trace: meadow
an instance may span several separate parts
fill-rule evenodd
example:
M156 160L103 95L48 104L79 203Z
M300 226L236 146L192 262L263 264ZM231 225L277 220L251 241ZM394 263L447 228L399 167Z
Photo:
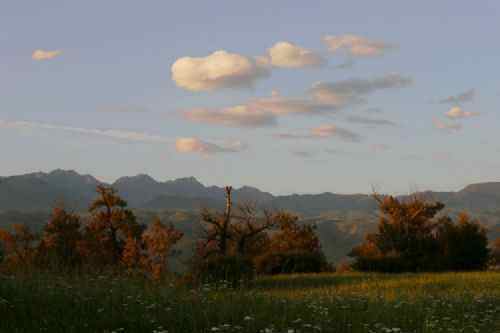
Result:
M161 333L242 332L286 333L311 332L378 332L382 333L399 332L429 333L434 332L500 332L500 272L470 272L472 273L399 274L337 273L286 275L259 278L250 286L233 290L224 285L203 285L192 289L174 279L154 283L144 279L108 275L92 276L60 276L45 274L0 277L0 332L150 332Z

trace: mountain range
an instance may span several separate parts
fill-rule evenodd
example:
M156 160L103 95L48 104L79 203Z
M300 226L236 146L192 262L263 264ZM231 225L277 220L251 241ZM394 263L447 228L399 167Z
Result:
M224 188L215 186L205 186L196 179L192 177L160 182L147 175L141 175L120 178L111 184L106 184L89 175L81 175L74 171L58 169L48 173L39 172L7 177L0 177L0 227L8 227L14 223L24 223L39 231L48 220L50 207L62 202L66 207L78 212L84 213L96 195L95 190L97 185L102 184L114 187L134 211L141 223L149 223L156 215L164 221L170 221L185 234L181 246L186 259L195 244L200 208L224 209ZM328 259L333 262L343 260L352 247L360 243L366 234L375 230L377 223L376 202L370 194L337 194L331 193L309 194L274 195L249 186L233 189L233 198L236 203L249 202L254 203L262 208L286 210L298 214L303 222L315 224L323 248ZM500 238L500 181L470 185L457 192L421 192L417 194L431 200L438 200L446 204L446 213L453 215L463 210L467 210L487 228L490 239Z
M82 175L74 171L58 169L48 173L39 172L7 177L0 177L0 211L14 210L21 211L35 211L46 210L60 202L78 211L85 210L95 196L95 189L98 184L108 185L116 189L132 208L152 210L196 210L202 207L213 208L224 207L224 188L215 186L205 186L194 177L182 178L160 182L145 174L129 177L121 177L111 184L104 184L91 175ZM251 202L265 208L289 210L306 217L317 216L331 212L357 212L370 213L376 209L376 204L370 194L336 194L332 193L308 194L274 195L249 186L244 186L233 190L234 202ZM442 201L449 208L455 210L467 210L478 213L500 213L500 182L491 182L470 185L457 192L436 192L430 191L418 193L429 199Z

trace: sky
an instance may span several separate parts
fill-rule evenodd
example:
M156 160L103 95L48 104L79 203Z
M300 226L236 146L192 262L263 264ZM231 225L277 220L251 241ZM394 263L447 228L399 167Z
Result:
M383 193L405 193L415 190L457 190L470 183L500 180L500 66L500 2L495 0L467 1L298 1L290 0L260 1L134 1L130 0L42 1L17 0L0 3L0 177L59 168L70 169L110 182L122 176L148 174L160 181L193 176L206 185L250 185L276 194L333 192L340 193L369 193L374 188Z

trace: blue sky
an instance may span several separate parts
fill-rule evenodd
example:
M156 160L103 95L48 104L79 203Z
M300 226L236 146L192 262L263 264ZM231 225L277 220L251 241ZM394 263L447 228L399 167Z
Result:
M499 56L500 5L498 1L459 2L455 1L216 1L17 1L0 4L0 148L3 154L0 176L64 168L92 174L109 182L123 175L146 173L160 180L194 176L207 185L252 185L274 193L369 192L373 186L383 192L402 193L417 189L455 190L469 183L500 180L499 104L500 98Z

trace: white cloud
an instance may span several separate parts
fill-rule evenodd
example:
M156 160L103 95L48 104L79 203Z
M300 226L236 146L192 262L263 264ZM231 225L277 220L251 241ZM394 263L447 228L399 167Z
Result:
M267 127L276 125L276 118L272 113L257 109L248 105L238 105L238 106L216 109L199 108L188 110L183 113L185 118L191 121L196 122L218 125L232 127Z
M192 91L209 91L222 88L251 87L257 79L267 76L270 73L268 67L263 63L262 59L254 59L241 55L227 52L223 50L219 50L206 57L184 57L177 59L171 68L172 78L179 87Z
M175 144L177 152L182 153L198 153L204 155L211 155L219 153L232 153L239 152L246 149L246 145L245 145L238 141L233 142L226 145L219 145L201 140L197 138L193 137L187 137L185 138L177 138Z
M307 49L298 46L289 42L283 41L277 43L268 50L268 56L272 65L276 67L294 68L309 67L315 67L323 65L325 61L321 56Z
M453 107L445 114L448 118L453 119L458 119L474 117L479 115L479 113L473 112L468 112L464 111L461 107L456 106L454 107Z
M388 50L395 48L395 46L381 41L375 41L367 39L367 38L350 34L336 36L328 35L323 38L323 41L327 46L330 52L335 53L341 50L346 51L350 56L361 57L370 57L383 55Z
M462 130L463 126L459 123L455 122L445 122L438 119L434 119L434 124L437 129L453 132L451 131L458 131Z
M4 128L22 130L56 130L91 136L95 136L131 142L156 143L167 143L172 142L172 140L163 136L148 134L149 133L117 129L96 129L76 127L67 126L47 123L20 121L10 121L0 120L0 128Z
M474 101L476 94L476 93L475 89L471 89L464 92L454 96L450 96L439 101L440 104L457 104Z
M32 59L37 61L50 60L55 58L62 54L62 51L58 50L51 50L53 51L38 49L32 53Z

